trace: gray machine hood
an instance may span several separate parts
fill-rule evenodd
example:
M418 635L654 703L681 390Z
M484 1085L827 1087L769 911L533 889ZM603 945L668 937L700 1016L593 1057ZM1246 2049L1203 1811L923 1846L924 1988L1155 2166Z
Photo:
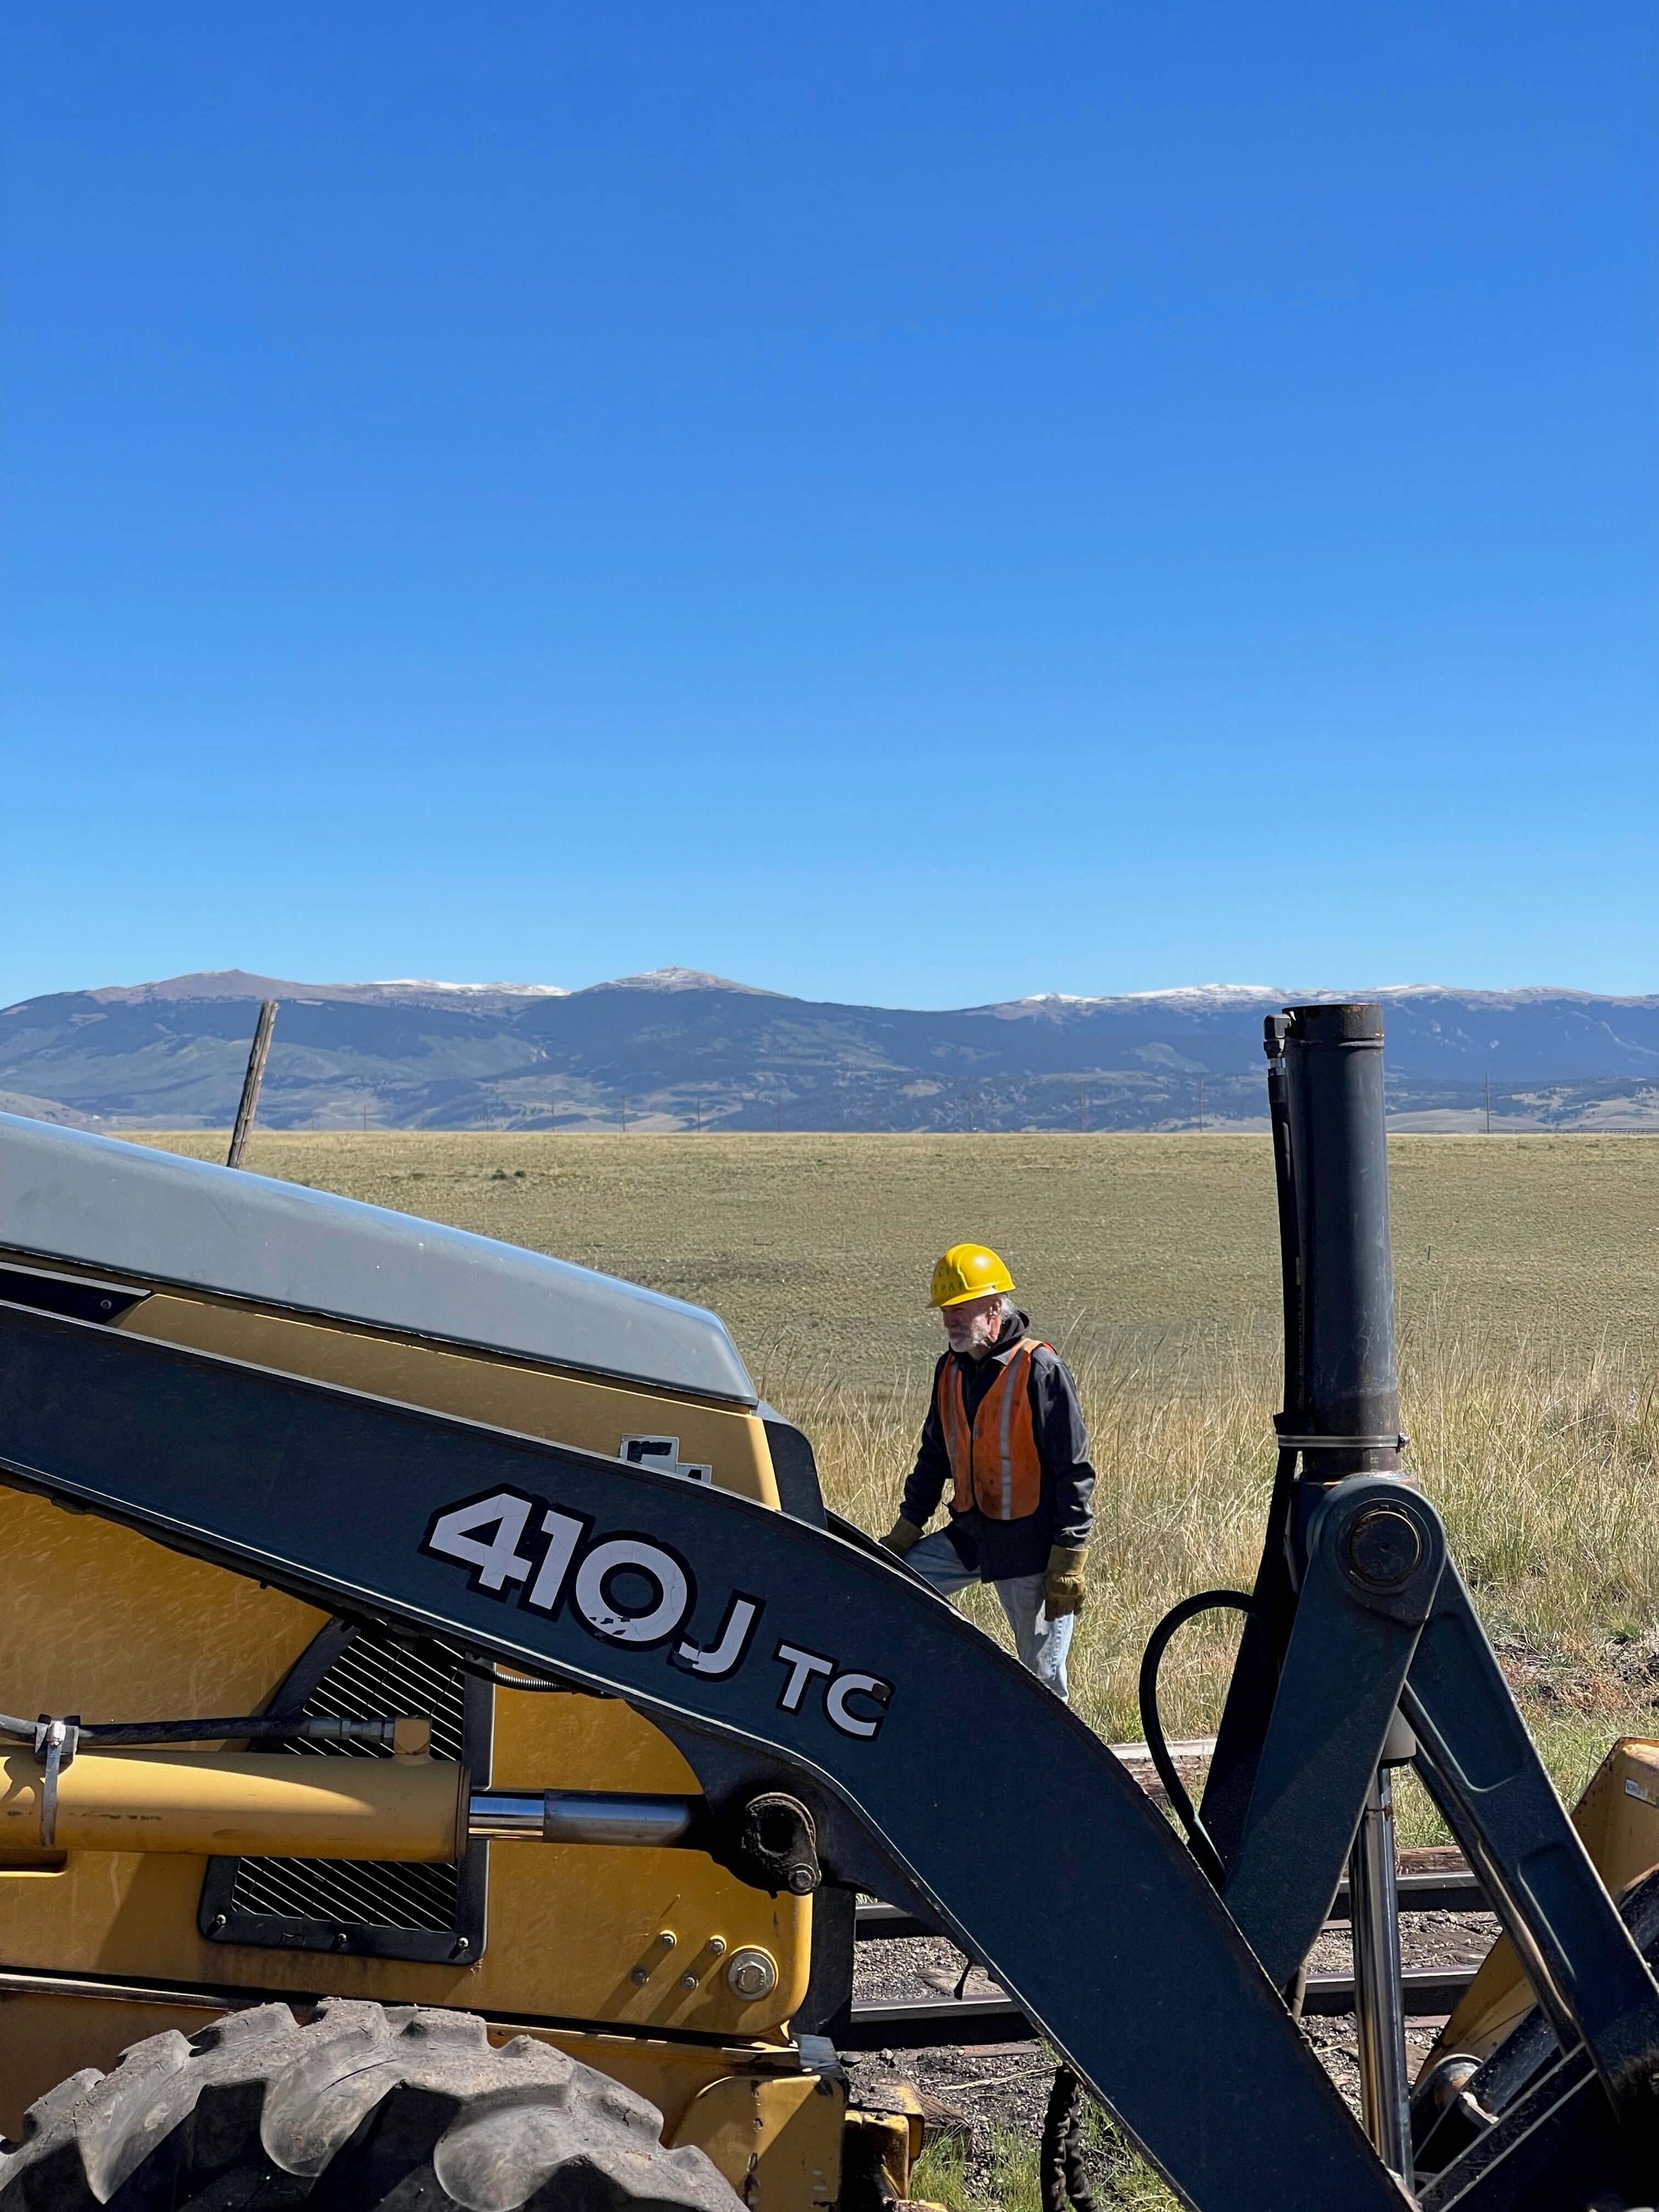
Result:
M757 1395L724 1323L707 1310L526 1249L336 1195L95 1135L0 1113L0 1246L94 1271L106 1270L754 1405Z

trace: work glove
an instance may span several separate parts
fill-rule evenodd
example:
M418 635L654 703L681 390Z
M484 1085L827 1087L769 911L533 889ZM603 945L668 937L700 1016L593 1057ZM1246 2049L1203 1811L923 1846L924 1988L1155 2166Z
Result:
M1085 1573L1085 1547L1070 1547L1056 1545L1051 1548L1042 1584L1044 1612L1049 1620L1083 1613L1086 1601Z
M878 1539L879 1546L900 1559L904 1558L921 1538L924 1530L901 1515L890 1531Z

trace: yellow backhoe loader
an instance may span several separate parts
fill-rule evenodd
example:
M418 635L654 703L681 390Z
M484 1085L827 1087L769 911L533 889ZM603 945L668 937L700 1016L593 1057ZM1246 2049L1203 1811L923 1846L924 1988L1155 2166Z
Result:
M1646 1838L1621 1827L1612 1891L1549 1787L1455 1571L1429 1492L1401 1472L1376 1009L1293 1009L1267 1036L1286 1282L1286 1387L1269 1528L1255 1591L1205 1595L1246 1613L1240 1658L1202 1806L1189 1803L1158 1735L1154 1652L1146 1711L1184 1836L1077 1717L865 1536L824 1510L808 1440L763 1401L714 1316L550 1259L315 1192L86 1134L0 1116L0 2212L288 2205L520 2212L520 2208L855 2212L906 2201L921 2125L912 2100L860 2109L844 2069L856 1899L880 1899L978 1957L1187 2202L1208 2212L1631 2206L1653 2201L1659 1996L1646 1954L1659 1935ZM1387 1775L1409 1758L1441 1803L1513 1947L1414 2093L1404 2076ZM1347 1869L1367 2080L1363 2126L1338 2096L1299 2027L1302 1969Z

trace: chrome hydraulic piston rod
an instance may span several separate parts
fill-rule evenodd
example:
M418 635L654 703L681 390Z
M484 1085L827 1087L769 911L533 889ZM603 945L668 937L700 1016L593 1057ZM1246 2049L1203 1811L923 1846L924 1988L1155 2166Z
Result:
M549 1790L538 1793L475 1792L471 1796L468 1824L471 1836L503 1840L528 1839L540 1842L663 1848L684 1844L703 1802L691 1796Z
M1396 1717L1364 1805L1350 1861L1351 1915L1363 2112L1366 2130L1382 2159L1409 2188L1413 2185L1409 2076L1407 2073L1391 1775L1394 1765L1407 1762L1416 1749L1409 1730Z

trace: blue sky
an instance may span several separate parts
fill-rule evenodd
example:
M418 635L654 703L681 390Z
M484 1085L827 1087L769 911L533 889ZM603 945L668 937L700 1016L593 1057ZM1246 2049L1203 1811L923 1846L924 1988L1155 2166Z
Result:
M216 966L322 980L405 974L576 983L676 963L817 996L929 1005L1213 981L1659 988L1656 404L1656 18L1643 4L1073 4L604 6L40 4L5 25L7 501L0 999Z

